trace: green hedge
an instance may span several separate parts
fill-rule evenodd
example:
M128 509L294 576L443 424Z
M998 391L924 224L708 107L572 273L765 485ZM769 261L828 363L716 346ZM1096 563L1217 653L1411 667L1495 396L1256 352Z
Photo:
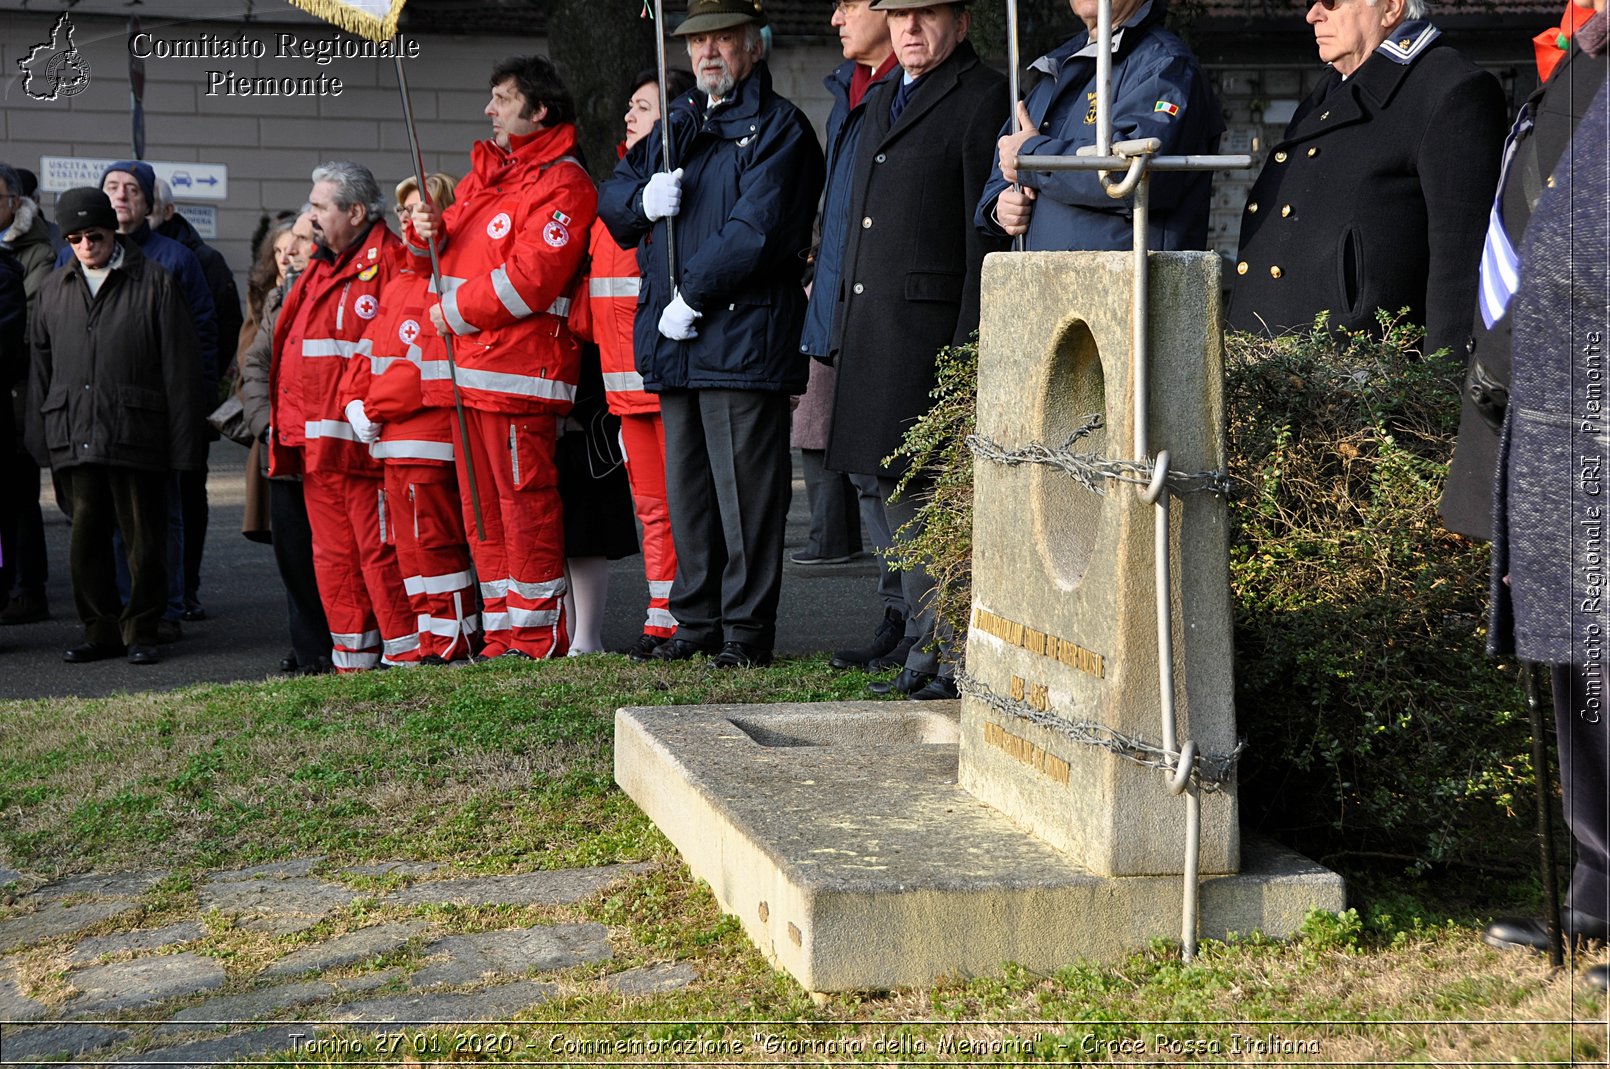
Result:
M1413 331L1386 323L1383 338L1338 339L1320 323L1310 335L1274 340L1231 334L1226 340L1226 390L1230 459L1238 728L1249 743L1239 771L1245 826L1270 832L1311 854L1333 859L1360 855L1404 862L1411 871L1442 862L1524 867L1531 849L1511 804L1532 791L1525 707L1512 670L1483 656L1488 548L1441 529L1436 509L1458 420L1458 393L1448 362L1418 358ZM922 536L910 546L940 578L944 614L965 634L970 598L972 458L962 440L973 430L977 351L971 346L942 353L935 408L909 433L903 453L937 480Z

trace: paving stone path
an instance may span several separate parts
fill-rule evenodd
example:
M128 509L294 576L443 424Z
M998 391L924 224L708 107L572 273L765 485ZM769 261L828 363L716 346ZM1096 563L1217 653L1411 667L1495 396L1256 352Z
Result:
M199 915L154 928L137 924L167 873L153 871L75 876L31 889L27 875L0 868L0 886L13 888L0 912L0 1059L8 1068L35 1064L160 1062L168 1066L211 1066L293 1051L343 1030L341 1023L468 1023L505 1020L558 994L561 986L543 975L581 966L594 966L608 991L635 998L684 987L697 978L690 965L665 962L613 969L609 927L593 922L560 922L477 932L453 931L446 923L465 907L562 906L577 903L650 866L622 865L488 877L450 878L429 864L405 862L338 868L313 858L208 874L192 883ZM232 929L260 947L249 969L217 950L216 934ZM316 939L305 933L322 923L332 934Z

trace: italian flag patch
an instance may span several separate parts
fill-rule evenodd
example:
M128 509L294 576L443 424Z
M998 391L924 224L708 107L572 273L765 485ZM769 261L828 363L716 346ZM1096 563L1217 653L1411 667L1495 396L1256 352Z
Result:
M1160 100L1155 103L1154 112L1160 113L1164 113L1170 116L1176 116L1180 109L1178 105L1165 100Z

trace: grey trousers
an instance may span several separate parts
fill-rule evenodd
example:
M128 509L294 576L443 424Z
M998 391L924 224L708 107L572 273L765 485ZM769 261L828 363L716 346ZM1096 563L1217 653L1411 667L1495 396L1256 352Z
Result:
M956 647L953 631L939 617L934 604L936 584L925 568L920 566L899 573L908 609L906 634L916 638L904 666L909 670L951 678L955 675ZM917 510L928 490L926 484L916 480L898 500L890 501L899 479L878 476L878 485L884 500L884 509L890 529L896 532L915 519Z
M768 651L774 647L786 522L791 494L789 395L780 392L732 390L674 390L659 395L665 432L666 484L672 532L678 560L668 606L679 624L674 637L709 648L733 640Z
M878 595L886 610L893 610L903 617L910 618L899 571L891 569L888 562L893 539L878 478L874 475L851 473L846 476L856 489L864 539L879 561ZM907 634L914 634L908 626Z

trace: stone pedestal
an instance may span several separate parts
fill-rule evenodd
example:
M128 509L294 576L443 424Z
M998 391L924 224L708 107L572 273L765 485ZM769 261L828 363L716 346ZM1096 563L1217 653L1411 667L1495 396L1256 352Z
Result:
M1185 801L1168 793L1164 774L1075 737L1161 741L1154 551L1155 511L1129 483L1099 480L1094 491L1047 465L1010 467L980 458L975 465L974 605L967 645L967 673L981 686L1038 716L1037 721L963 698L960 786L1098 875L1157 875L1183 872ZM1077 429L1099 419L1101 427L1070 448L1117 461L1132 457L1134 372L1131 349L1131 254L1123 253L993 255L985 266L979 372L978 433L1012 449L1035 441L1056 449ZM1174 472L1222 471L1225 463L1217 256L1207 253L1151 255L1151 450L1168 450ZM1188 493L1172 498L1170 513L1176 725L1179 740L1194 739L1201 753L1227 754L1236 746L1225 503L1214 493ZM1234 873L1240 863L1234 789L1202 794L1201 873Z

